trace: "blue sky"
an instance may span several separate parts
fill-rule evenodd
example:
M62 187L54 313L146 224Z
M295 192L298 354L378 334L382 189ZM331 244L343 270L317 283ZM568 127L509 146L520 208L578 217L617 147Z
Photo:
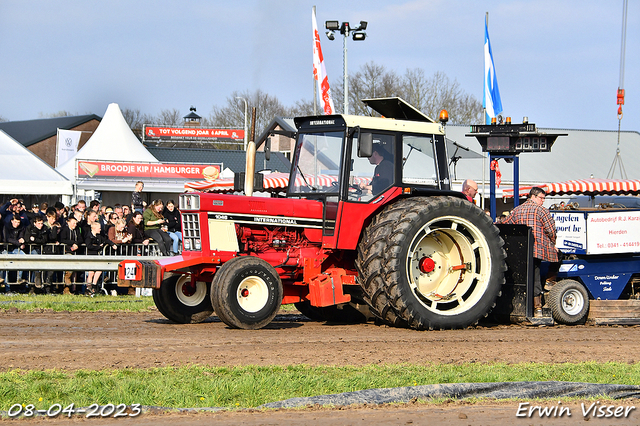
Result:
M318 25L323 33L325 20L349 21L352 25L368 20L367 39L363 42L348 41L349 70L354 72L370 60L403 74L407 68L423 68L428 76L439 70L460 83L462 89L482 100L484 18L489 11L489 31L505 116L519 122L524 115L540 127L615 130L618 125L615 95L619 84L622 13L622 0L507 0L321 1L291 0L233 1L203 0L173 1L1 0L0 5L0 116L10 120L26 120L62 110L102 115L111 102L155 116L161 110L176 108L186 115L193 104L200 115L207 116L214 105L223 106L231 92L260 89L279 98L286 105L313 97L311 9L316 4ZM631 0L628 9L625 84L626 100L621 128L640 132L640 3ZM342 81L342 39L331 42L322 33L322 47L331 84Z

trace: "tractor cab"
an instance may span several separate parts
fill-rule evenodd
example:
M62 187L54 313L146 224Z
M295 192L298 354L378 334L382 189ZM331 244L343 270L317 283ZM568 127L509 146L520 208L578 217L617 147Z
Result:
M362 203L377 203L381 201L381 196L392 188L418 188L436 190L450 190L445 139L443 127L418 111L399 98L363 100L367 105L387 118L340 115L295 118L298 134L287 195L293 197Z

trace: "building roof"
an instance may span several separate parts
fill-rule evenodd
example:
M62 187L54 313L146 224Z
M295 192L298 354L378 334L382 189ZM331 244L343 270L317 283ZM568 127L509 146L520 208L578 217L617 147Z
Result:
M189 114L185 115L183 118L188 121L192 121L196 120L199 121L202 117L195 113L196 112L192 110Z
M519 155L519 175L520 185L559 182L578 179L599 178L606 178L612 167L616 152L618 137L618 131L538 128L539 132L568 135L558 137L549 153L523 153ZM640 144L640 133L636 131L621 131L620 136L620 157L626 171L628 179L640 179L640 152L637 148ZM470 126L456 125L447 125L446 132L448 138L475 151L482 151L477 138L464 136L470 132ZM481 182L483 174L483 160L463 159L457 163L457 177L462 180L469 178ZM513 181L513 164L508 164L503 161L498 161L504 184L511 185ZM485 180L489 179L489 165L486 160L484 170ZM615 167L613 178L621 179L619 167ZM449 158L454 153L449 152Z
M23 195L32 194L58 194L69 195L73 194L72 183L27 149L4 132L0 130L0 150L4 166L2 176L0 176L0 194L19 194Z
M267 126L266 129L259 137L256 141L256 146L259 147L263 144L272 131L278 126L285 131L293 132L297 132L297 128L294 121L294 118L284 117L278 116L273 119L270 122Z
M46 139L56 135L58 128L68 130L92 120L102 121L100 117L94 114L88 114L90 115L70 116L20 121L0 122L0 129L24 146L27 147Z
M235 173L245 171L246 163L246 155L245 151L237 150L225 150L201 148L176 148L168 147L148 146L147 149L153 155L162 163L222 163L224 168L229 168ZM264 152L256 152L256 172L265 169L269 169L275 172L289 172L291 165L285 155L279 152L272 152L270 160L265 162Z

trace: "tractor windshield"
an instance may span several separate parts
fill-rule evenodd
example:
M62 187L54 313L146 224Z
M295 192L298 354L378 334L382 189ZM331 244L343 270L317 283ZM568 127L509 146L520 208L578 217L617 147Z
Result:
M294 159L294 168L293 178L289 185L289 193L329 193L338 194L342 146L345 132L324 132L300 134Z

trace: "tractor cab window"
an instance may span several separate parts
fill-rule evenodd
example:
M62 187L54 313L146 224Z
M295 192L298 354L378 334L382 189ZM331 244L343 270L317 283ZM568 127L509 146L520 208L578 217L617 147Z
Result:
M344 132L321 132L317 133L300 134L295 153L293 178L289 185L289 193L330 194L338 194L342 146L344 136Z
M352 163L352 167L350 172L348 200L367 202L391 187L394 182L395 170L395 163L394 159L395 147L395 138L393 135L373 133L373 145L372 156L368 158L358 157L358 140L354 137L352 145L352 151L351 155Z
M402 166L402 182L406 184L437 185L437 173L434 157L434 143L433 138L422 136L404 135L402 139L402 151L403 155Z

